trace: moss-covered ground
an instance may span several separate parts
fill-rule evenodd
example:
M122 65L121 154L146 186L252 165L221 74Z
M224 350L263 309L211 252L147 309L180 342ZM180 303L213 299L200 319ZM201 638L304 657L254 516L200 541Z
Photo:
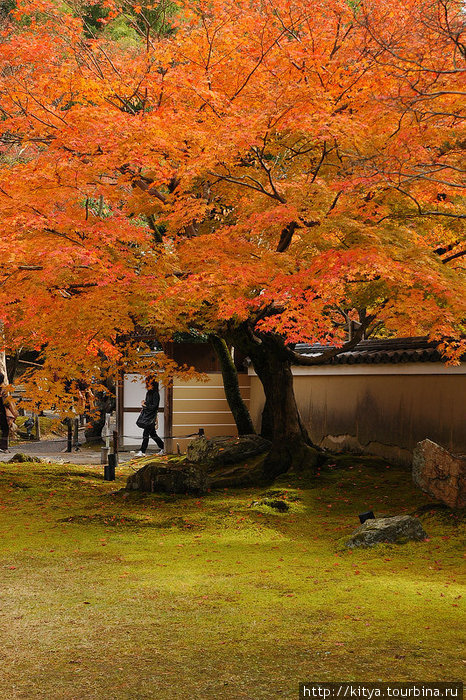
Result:
M132 466L120 467L117 482L104 482L100 468L41 464L0 464L0 537L1 597L0 620L0 698L46 698L50 700L175 699L223 700L297 698L299 681L404 681L462 680L464 673L461 567L462 527L456 514L438 510L421 515L428 541L353 551L341 549L341 539L359 525L358 513L372 508L376 515L410 513L429 501L411 485L409 472L375 461L362 465L356 456L324 470L314 480L283 478L271 488L213 492L204 498L114 493L123 486ZM283 513L259 503L265 497L288 501L290 509Z

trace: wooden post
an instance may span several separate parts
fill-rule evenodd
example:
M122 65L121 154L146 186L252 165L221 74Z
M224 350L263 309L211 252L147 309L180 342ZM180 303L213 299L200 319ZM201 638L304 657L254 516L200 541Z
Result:
M119 436L120 442L119 447L121 446L123 449L124 441L124 373L122 372L119 377L116 384L116 397L117 401L116 416L116 425Z
M163 411L164 419L164 449L167 454L171 454L173 451L173 380L170 380L165 387L165 402Z
M112 435L113 449L113 453L108 455L108 461L109 465L113 465L113 480L115 477L114 471L118 466L118 431L114 430Z
M75 450L79 450L79 420L80 419L77 418L73 419L73 445Z
M105 417L104 433L105 441L105 446L109 452L110 448L110 420L111 416L107 413Z
M107 481L108 471L108 463L110 448L110 414L105 414L105 422L102 435L105 440L105 446L101 447L101 462L104 466L104 477Z
M35 419L34 417L35 423L35 428L36 438L39 442L41 438L40 424L38 414L35 414Z

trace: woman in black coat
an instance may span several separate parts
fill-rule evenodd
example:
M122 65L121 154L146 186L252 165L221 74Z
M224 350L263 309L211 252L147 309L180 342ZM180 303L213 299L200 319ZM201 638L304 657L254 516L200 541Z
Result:
M164 454L164 442L157 434L156 429L158 426L158 411L160 400L159 386L157 381L151 378L147 378L146 383L147 392L145 400L142 402L144 418L148 425L143 431L143 438L140 450L135 457L144 457L146 452L150 437L154 440L160 449L159 454Z

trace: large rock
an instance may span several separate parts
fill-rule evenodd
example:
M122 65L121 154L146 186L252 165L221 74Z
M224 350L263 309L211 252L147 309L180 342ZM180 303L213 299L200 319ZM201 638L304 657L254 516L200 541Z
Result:
M460 508L466 506L466 459L453 455L445 449L430 440L427 439L418 443L413 453L412 474L414 483L423 491L429 495L441 501L451 508Z
M400 544L411 540L418 541L426 539L427 535L418 519L408 515L390 517L373 519L368 520L353 532L350 538L346 543L346 547L350 548L363 547L370 547L382 543L396 543Z
M211 438L201 437L192 441L188 447L187 452L187 457L190 462L202 464L208 467L221 467L240 463L257 456L269 452L272 443L258 435L248 435L238 437L217 437Z
M185 462L180 465L162 465L158 462L149 462L136 472L128 477L126 488L128 490L136 490L148 492L158 492L174 494L187 494L204 495L208 490L210 484L210 480L205 472L196 466Z
M204 437L198 438L191 442L187 451L187 461L197 464L209 477L212 488L232 488L257 485L264 483L263 465L270 449L271 443L260 436L254 435L248 435L239 437L219 437L208 439Z
M36 456L28 455L24 453L15 453L12 458L7 461L10 463L41 463L46 460L43 460Z

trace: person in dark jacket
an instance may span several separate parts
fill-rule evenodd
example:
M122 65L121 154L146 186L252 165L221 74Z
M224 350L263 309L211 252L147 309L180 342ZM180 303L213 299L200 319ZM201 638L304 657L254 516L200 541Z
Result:
M157 434L156 429L158 426L158 411L160 400L159 386L157 381L150 377L146 381L146 387L147 391L145 399L141 404L150 420L150 425L143 430L143 438L140 450L135 457L144 457L146 452L150 437L154 440L160 449L159 454L164 454L164 442Z

